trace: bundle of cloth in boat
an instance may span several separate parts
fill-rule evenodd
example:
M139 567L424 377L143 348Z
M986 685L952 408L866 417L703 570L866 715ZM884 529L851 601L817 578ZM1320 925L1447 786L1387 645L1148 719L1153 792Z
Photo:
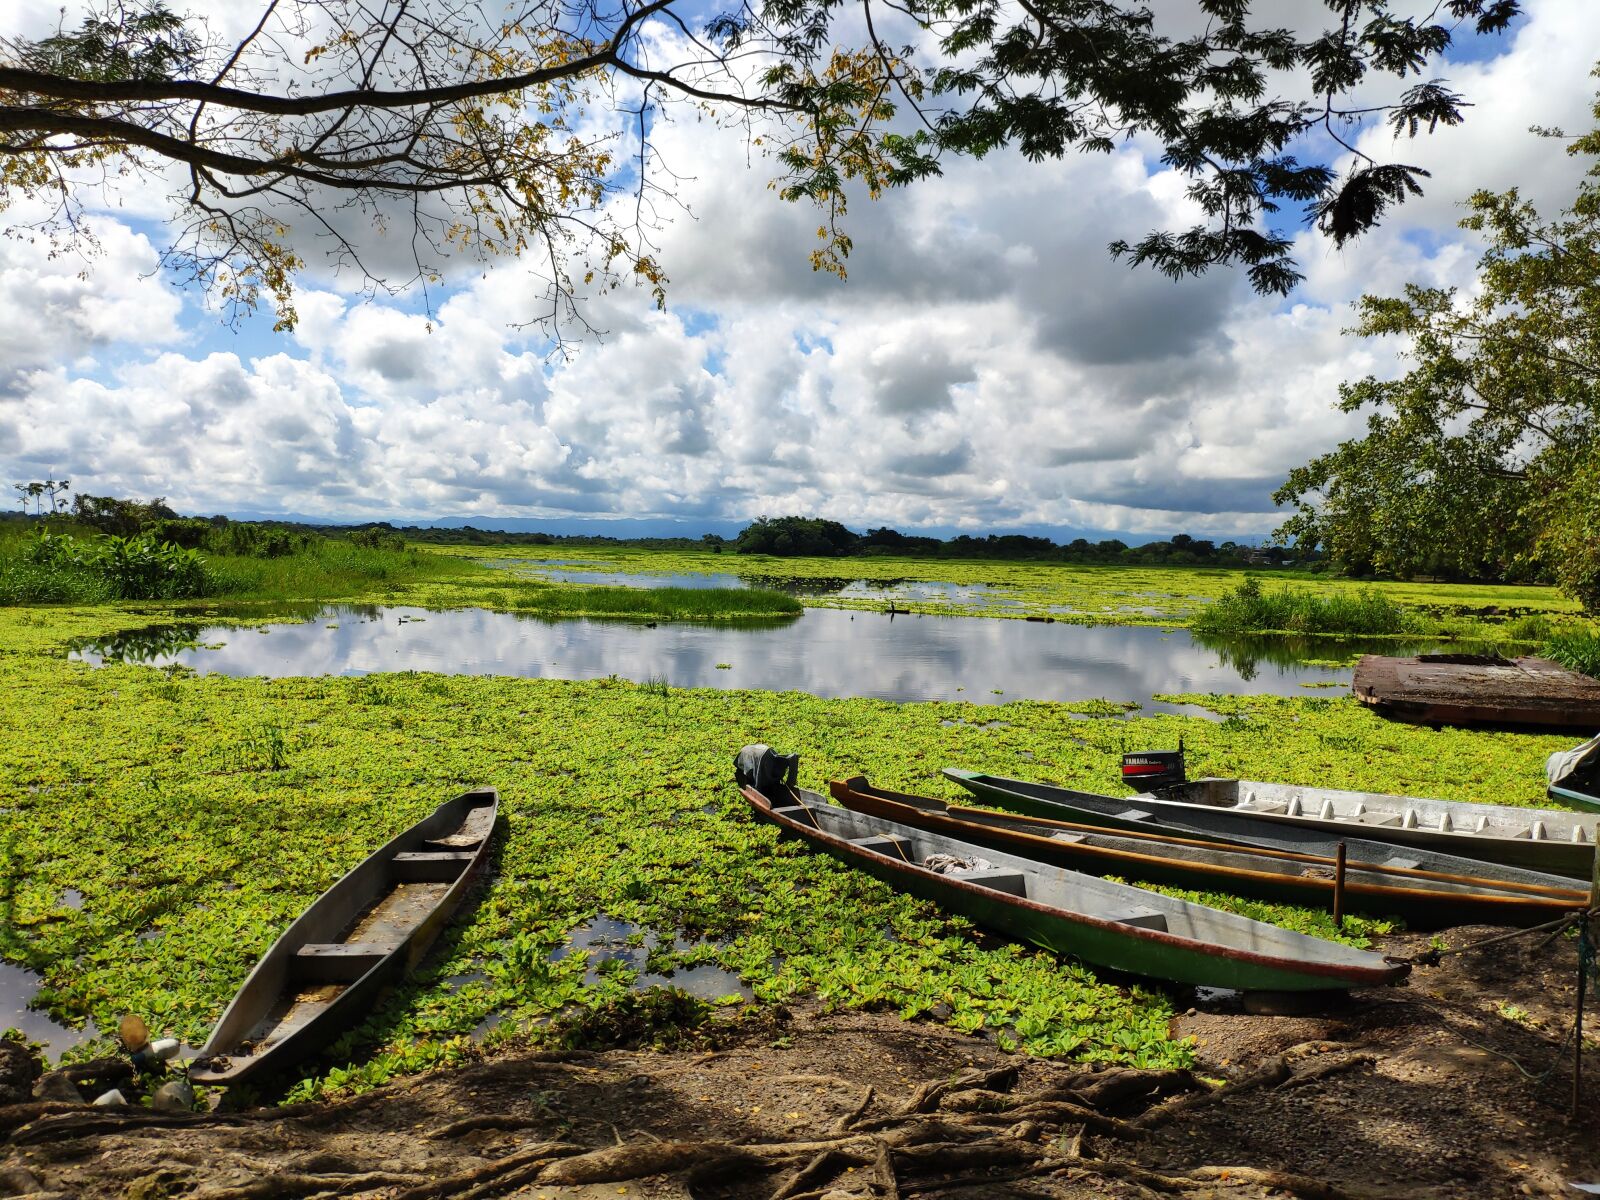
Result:
M1578 793L1585 797L1600 798L1600 734L1572 749L1551 754L1547 760L1547 779L1552 789Z
M768 797L784 785L796 787L799 757L798 753L786 755L780 754L764 743L744 746L734 758L736 784L751 787Z

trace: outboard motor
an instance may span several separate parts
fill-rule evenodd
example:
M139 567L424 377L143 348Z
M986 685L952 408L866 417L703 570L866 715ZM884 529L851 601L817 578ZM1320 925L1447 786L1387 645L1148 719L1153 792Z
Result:
M1155 791L1187 783L1184 749L1181 741L1176 751L1149 751L1126 753L1122 756L1121 773L1123 782L1142 791Z
M766 744L745 745L735 756L735 780L738 785L752 787L771 800L786 800L780 789L797 786L799 753L785 755L779 754Z

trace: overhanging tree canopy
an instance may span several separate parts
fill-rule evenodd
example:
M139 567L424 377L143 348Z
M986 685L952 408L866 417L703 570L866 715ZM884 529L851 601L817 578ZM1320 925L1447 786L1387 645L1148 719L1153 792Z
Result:
M1369 410L1367 433L1293 471L1274 499L1297 508L1278 534L1327 549L1348 568L1392 574L1457 573L1484 576L1549 576L1594 611L1600 611L1600 135L1600 129L1571 142L1568 152L1595 159L1571 207L1554 219L1544 219L1516 192L1474 194L1464 226L1488 236L1474 294L1410 286L1402 297L1363 297L1357 333L1405 338L1411 369L1398 380L1363 379L1340 389L1344 411Z
M235 36L156 0L91 0L50 37L0 39L0 201L45 201L15 217L68 240L83 239L83 190L95 172L151 172L172 180L174 215L165 258L234 305L253 306L265 291L292 324L291 281L313 246L378 287L433 281L446 255L540 254L551 285L545 316L569 316L575 283L639 278L660 294L665 277L649 242L657 204L670 198L670 180L651 161L652 124L675 105L710 110L774 152L781 195L818 204L826 214L814 265L841 273L851 243L839 220L851 180L872 194L937 173L941 156L1014 146L1035 160L1080 150L1108 151L1135 134L1159 140L1167 164L1187 175L1206 220L1185 231L1156 231L1111 250L1178 276L1223 264L1244 265L1258 290L1285 293L1300 277L1271 215L1291 203L1339 244L1369 228L1427 172L1354 153L1353 132L1379 118L1410 135L1460 121L1465 100L1426 72L1455 36L1498 32L1518 14L1518 0L1376 0L1328 0L1325 28L1276 29L1246 0L1205 0L1149 6L1134 0L761 0L697 22L686 0L256 0ZM375 244L384 230L409 244L400 272ZM632 191L633 205L608 204L614 191Z

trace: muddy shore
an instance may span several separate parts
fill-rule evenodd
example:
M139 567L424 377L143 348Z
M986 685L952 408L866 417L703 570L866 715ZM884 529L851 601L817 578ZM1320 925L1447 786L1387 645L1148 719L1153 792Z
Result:
M623 1048L553 1054L511 1049L459 1070L427 1075L348 1100L290 1109L196 1115L16 1104L1 1109L0 1195L235 1200L331 1195L437 1200L444 1197L698 1197L710 1200L939 1196L1484 1197L1575 1194L1566 1184L1600 1179L1600 1057L1587 1037L1589 1093L1578 1122L1567 1121L1577 948L1569 937L1543 947L1528 937L1417 969L1405 986L1362 995L1319 1015L1263 1016L1215 1005L1180 1012L1173 1032L1196 1038L1199 1061L1192 1073L1098 1068L1006 1054L988 1040L880 1013L828 1013L802 1006L727 1025L701 1044L668 1052ZM1386 952L1413 955L1429 944L1416 935L1387 939ZM1445 937L1458 946L1497 931L1458 928Z

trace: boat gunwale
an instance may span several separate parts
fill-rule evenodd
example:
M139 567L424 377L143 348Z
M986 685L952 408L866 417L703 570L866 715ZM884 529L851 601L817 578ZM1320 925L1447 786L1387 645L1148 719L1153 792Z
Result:
M211 1086L228 1086L267 1072L276 1062L287 1061L283 1048L292 1046L318 1024L321 1014L258 1054L243 1056L212 1046L238 1005L245 1003L258 976L275 967L276 960L311 942L301 928L311 923L321 907L337 901L333 894L344 882L372 865L394 859L409 841L428 841L433 835L417 835L422 826L441 817L451 806L460 806L463 821L472 809L487 806L491 813L488 828L471 859L443 893L390 951L345 987L329 1004L329 1010L348 992L364 987L374 975L389 969L397 957L412 950L414 938L441 910L451 912L478 874L490 851L498 821L499 793L495 786L482 786L461 792L400 832L350 868L312 901L263 953L217 1021L212 1032L186 1073L193 1082ZM198 1066L209 1058L229 1058L229 1069L214 1072ZM280 987L265 1012L269 1012L284 992ZM479 797L488 797L487 804L468 802Z
M1578 889L1542 889L1526 884L1503 884L1478 877L1454 876L1405 868L1390 868L1354 861L1345 864L1347 871L1378 873L1403 873L1430 882L1460 883L1482 888L1473 892L1432 891L1422 888L1407 888L1346 879L1345 892L1416 903L1419 898L1460 903L1492 903L1512 910L1564 908L1568 899L1573 912L1587 908L1587 894ZM1217 875L1221 881L1236 880L1276 884L1320 894L1335 884L1331 878L1290 875L1183 859L1176 860L1109 847L1085 847L1090 853L1124 862L1184 867ZM1045 835L960 819L961 811L981 811L948 804L943 814L902 803L876 789L863 792L850 786L853 781L830 781L830 792L843 806L860 812L839 793L862 795L911 810L919 815L945 819L960 829L996 830L1025 844L1060 849L1065 845ZM1334 862L1326 857L1265 850L1258 852L1252 847L1175 838L1166 840L1221 854L1272 856L1325 865ZM1121 838L1121 831L999 812L998 816L1085 831L1086 837ZM1495 894L1503 888L1534 893L1509 895Z
M1529 807L1375 792L1365 790L1282 783L1233 777L1204 776L1187 782L1127 797L1131 800L1143 798L1222 811L1233 810L1247 816L1281 820L1320 819L1315 814L1289 815L1242 808L1238 802L1226 805L1180 798L1188 789L1207 789L1221 791L1216 785L1231 785L1236 789L1267 789L1268 796L1288 791L1324 797L1371 797L1391 805L1395 813L1407 807L1415 809L1420 805L1450 813L1476 809L1485 810L1484 816L1515 822L1521 819L1529 829L1536 821L1557 818L1564 826L1585 828L1597 817L1594 812ZM1441 830L1420 825L1413 828L1421 833L1510 841L1532 840L1515 834L1506 834L1488 826L1481 830ZM1354 828L1384 832L1388 826L1362 826L1350 817L1334 816L1326 819L1348 824ZM1565 843L1564 839L1547 837L1539 840ZM1593 846L1597 842L1591 841L1570 844Z
M1344 981L1351 987L1380 986L1397 982L1409 973L1409 963L1385 963L1381 968L1289 958L1209 943L1161 930L1154 930L1038 902L932 871L928 868L860 847L815 825L807 826L776 811L772 800L750 785L739 785L748 803L766 818L811 842L820 841L850 858L880 860L894 872L916 878L928 878L980 899L1094 927L1107 933L1211 957L1223 957L1267 969ZM1351 951L1355 948L1301 934L1312 942ZM813 807L802 796L808 790L794 787L797 803L809 810ZM1144 891L1133 885L1123 885L1135 891ZM1171 899L1147 892L1152 898ZM1378 958L1373 952L1354 950Z

